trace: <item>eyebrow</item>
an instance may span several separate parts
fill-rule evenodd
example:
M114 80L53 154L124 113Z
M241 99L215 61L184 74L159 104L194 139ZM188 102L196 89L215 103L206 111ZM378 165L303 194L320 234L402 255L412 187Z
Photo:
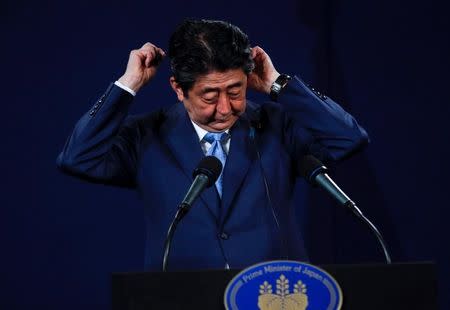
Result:
M211 92L219 92L220 90L220 88L207 87L202 90L202 92L203 94ZM243 85L243 82L239 82L241 81L234 83L228 86L227 85L227 90L231 89L232 88L239 87Z

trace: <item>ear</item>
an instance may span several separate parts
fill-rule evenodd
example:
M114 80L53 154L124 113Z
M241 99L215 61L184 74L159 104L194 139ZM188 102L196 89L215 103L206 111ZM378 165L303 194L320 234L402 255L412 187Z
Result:
M182 102L184 99L184 95L183 91L177 82L176 82L174 76L170 77L170 83L172 88L176 94L179 101Z

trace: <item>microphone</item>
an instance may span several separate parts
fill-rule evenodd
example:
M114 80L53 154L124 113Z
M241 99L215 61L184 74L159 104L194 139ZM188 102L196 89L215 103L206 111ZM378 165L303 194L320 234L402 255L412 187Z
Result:
M192 183L185 197L179 206L175 216L169 228L165 241L165 247L163 259L163 271L167 271L169 252L170 254L170 248L174 233L178 224L191 208L194 202L203 191L214 184L220 175L222 170L222 165L219 159L214 156L205 156L199 163L193 172L194 181Z
M341 204L350 208L354 203L336 184L327 174L328 170L317 158L311 155L306 155L301 159L299 167L299 171L301 176L314 186L318 185L326 191L335 199Z
M194 180L186 195L180 205L181 208L187 208L186 212L190 209L192 205L204 189L213 185L219 177L222 170L222 165L219 159L214 156L205 156L200 162L195 169L193 173Z
M320 160L311 155L305 155L300 161L298 168L299 173L312 185L321 187L343 206L349 209L370 228L378 240L383 250L387 264L391 264L391 260L390 255L384 240L381 234L373 223L368 219L367 219L356 205L336 184L327 174L328 170Z

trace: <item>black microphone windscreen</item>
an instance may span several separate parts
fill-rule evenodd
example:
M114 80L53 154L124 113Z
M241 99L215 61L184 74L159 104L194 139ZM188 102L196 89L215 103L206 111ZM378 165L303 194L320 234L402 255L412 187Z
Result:
M299 164L298 169L298 171L302 177L303 177L309 182L315 183L313 182L318 173L326 172L326 168L321 161L312 155L309 154L302 157Z
M202 174L206 175L208 178L208 187L215 183L222 171L222 164L219 159L214 156L205 156L199 163L193 173L193 175L194 179L197 175Z

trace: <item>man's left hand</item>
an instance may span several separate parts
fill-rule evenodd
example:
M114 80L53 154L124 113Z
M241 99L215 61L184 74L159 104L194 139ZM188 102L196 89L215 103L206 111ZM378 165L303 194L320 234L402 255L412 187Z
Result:
M254 61L255 65L254 69L248 76L248 87L257 91L265 93L270 94L271 87L273 83L278 77L280 75L273 65L273 64L268 54L259 46L252 47L252 57Z

